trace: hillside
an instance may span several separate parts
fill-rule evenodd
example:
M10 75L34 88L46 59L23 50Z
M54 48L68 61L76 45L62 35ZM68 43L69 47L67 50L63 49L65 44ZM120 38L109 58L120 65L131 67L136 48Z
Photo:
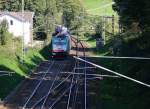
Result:
M83 3L86 9L89 14L100 15L108 15L117 14L113 11L112 6L112 0L82 0Z
M18 40L13 40L15 41L9 40L7 44L2 46L1 44L0 47L0 80L0 87L1 85L0 92L0 99L4 99L12 89L13 91L14 87L16 87L20 81L30 73L36 66L37 65L45 58L41 55L40 50L41 49L34 49L30 48L29 47L28 52L25 53L24 64L21 64L21 60L20 60L22 56L21 47L21 42ZM12 75L13 76L2 76L3 71L14 72Z

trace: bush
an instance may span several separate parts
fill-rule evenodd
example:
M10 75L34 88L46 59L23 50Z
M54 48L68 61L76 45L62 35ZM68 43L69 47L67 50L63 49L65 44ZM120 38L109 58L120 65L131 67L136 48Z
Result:
M1 36L0 37L1 45L6 45L8 36L9 36L8 29L8 24L7 20L3 20L0 25L0 34Z

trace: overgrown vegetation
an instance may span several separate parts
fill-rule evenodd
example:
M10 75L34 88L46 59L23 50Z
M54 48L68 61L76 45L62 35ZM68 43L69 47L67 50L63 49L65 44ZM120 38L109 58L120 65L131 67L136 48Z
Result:
M6 45L8 38L9 34L8 36L9 33L8 32L8 25L7 20L3 20L0 24L0 39L1 45Z
M149 16L147 9L148 11L150 8L149 1L125 0L119 1L121 0L114 0L116 4L114 5L114 9L117 11L120 16L120 20L122 23L123 28L123 32L120 34L115 35L101 50L99 50L100 54L117 56L141 57L149 57L150 51L150 45L149 40L150 42L149 33L150 33L149 28L150 27L149 23L149 19L145 19ZM99 84L99 89L98 94L96 98L100 101L101 101L100 105L99 105L97 101L97 106L100 106L104 109L131 109L135 108L137 109L141 109L149 107L150 99L147 97L150 95L150 91L149 88L143 86L133 82L127 80L122 78L114 79L109 79L107 78L100 82ZM100 64L105 67L115 71L146 83L150 85L150 72L149 74L150 68L147 66L150 66L150 64L149 60L145 60L115 59L100 59L96 58L91 60L96 60L96 63ZM106 72L100 70L99 73L102 73L106 74Z
M150 8L149 1L145 0L146 1L136 0L114 0L115 2L114 8L120 16L120 20L122 24L123 30L121 34L117 34L114 36L111 35L105 46L97 50L98 55L114 56L118 56L141 57L149 57L150 51L150 45L149 40L150 42L149 33L150 33L149 28L150 27L149 22L149 11L148 11ZM137 109L141 109L149 107L150 100L148 96L150 95L150 92L149 88L143 86L133 82L127 80L122 78L103 78L105 79L100 82L101 81L95 81L95 83L90 85L95 85L99 88L97 88L97 95L91 100L93 101L94 109L102 108L105 109L131 109L135 108ZM150 85L150 72L149 74L150 68L147 66L150 66L150 64L149 60L145 60L115 59L106 59L92 58L93 61L105 67L115 71L146 83ZM89 41L92 46L95 45L95 39L91 36L92 37L88 37ZM110 74L110 73L99 70L98 73L103 74ZM97 101L94 101L96 97Z
M48 40L50 43L51 35L54 31L54 29L57 24L61 24L64 25L70 29L76 29L80 27L82 23L83 22L79 22L81 21L76 19L79 19L75 17L79 16L77 17L83 16L83 8L79 0L25 0L25 11L31 11L35 12L34 23L34 27L36 27L34 30L34 32L40 32L38 31L46 32ZM12 1L8 1L2 2L0 3L1 7L0 9L3 11L21 11L22 1L20 0L10 0Z
M31 49L33 48L28 48L28 50L29 51L25 52L24 63L22 63L22 42L20 37L16 37L9 33L8 30L8 24L6 20L5 20L1 22L0 27L0 41L1 43L0 48L0 87L1 85L0 92L0 99L2 99L8 95L8 93L10 93L16 85L30 73L33 68L34 68L45 58L39 53L40 51L40 49L35 49L37 48ZM7 76L1 76L5 73L7 73L11 75L13 76L5 75Z
M11 75L13 76L1 76L1 73L0 76L0 87L1 85L0 92L0 98L2 99L7 96L7 94L11 92L16 85L20 83L20 81L26 77L43 59L44 61L44 57L40 53L40 49L35 49L37 48L31 49L33 48L28 48L28 51L25 53L24 64L22 64L22 53L21 40L18 38L12 38L14 37L10 35L9 39L5 45L1 45L0 48L0 70L2 74L4 70L5 71L10 72L15 72Z

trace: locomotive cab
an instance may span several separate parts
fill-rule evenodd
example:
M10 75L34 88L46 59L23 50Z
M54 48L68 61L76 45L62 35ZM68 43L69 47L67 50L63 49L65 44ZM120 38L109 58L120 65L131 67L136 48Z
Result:
M57 57L55 56L59 57L57 56L62 57L63 57L68 55L70 51L70 45L71 47L70 42L70 36L66 35L61 35L57 36L52 36L52 57Z

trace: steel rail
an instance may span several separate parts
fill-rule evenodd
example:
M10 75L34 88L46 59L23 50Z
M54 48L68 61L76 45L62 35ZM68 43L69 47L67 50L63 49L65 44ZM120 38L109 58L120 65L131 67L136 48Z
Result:
M47 109L52 109L55 104L68 92L70 88L68 88L68 90L67 88L61 96L60 94L60 98L59 96L55 101L50 107L50 108Z
M71 41L74 42L74 43L77 48L77 43L74 39L73 41L74 37L72 35L71 37ZM76 48L76 57L78 55L77 50Z
M113 76L113 75L101 75L101 74L86 74L86 76L96 76L96 77L120 77L120 76ZM72 73L72 72L69 72L69 73L64 73L64 74L72 74L72 75L85 75L84 73ZM63 73L62 74L63 74Z
M84 73L84 80L85 78L84 85L84 94L85 92L84 96L85 102L84 100L85 108L83 109L87 109L87 76L86 78L87 74L87 68L86 70L87 65L85 61L84 65L85 65L84 68L85 66ZM86 61L86 57L85 54L84 54L84 58ZM84 53L85 53L85 47L84 48Z
M84 65L85 69L84 70L84 102L85 108L84 109L88 108L87 107L87 95L86 97L87 93L87 87L86 82L87 84L86 80L87 82L86 75L86 62ZM85 48L81 41L75 38L78 42L77 43L79 42L81 46L83 49L83 56L85 59L86 60ZM73 38L74 38L74 37L73 36Z
M69 92L69 96L67 102L67 109L69 109L70 102L71 96L73 85L74 79L74 75L73 75L69 89L70 89ZM73 71L75 71L74 68Z
M79 86L78 85L80 77L80 75L78 75L76 81L75 93L75 97L73 102L72 109L75 109L75 105L78 94ZM79 70L79 69L78 68L78 70Z
M60 86L71 76L71 74L67 77L60 83L53 89L52 90L50 94ZM44 96L33 105L31 109L32 109L37 105L43 100L44 100L47 95L47 94Z
M24 105L22 109L25 109L27 105L36 92L39 87L43 81L43 79L51 68L54 63L54 61L52 61L52 63L49 67L47 71L46 73L45 71L45 73L40 81L37 85L32 93Z
M58 98L56 100L50 107L49 109L53 109L52 108L64 95L70 88L69 86L68 90L67 90ZM67 78L68 78L72 75L70 74L65 80L67 80ZM72 79L73 81L74 77L74 75ZM62 81L61 83L63 83ZM74 69L73 68L73 70L74 70ZM57 89L57 86L56 87Z
M75 69L93 69L97 67L95 67L78 67Z
M60 86L71 76L71 74L68 76L56 86L50 91L49 95ZM47 97L47 94L44 96L33 105L31 109L35 108L36 104L37 105Z
M78 82L80 78L80 75L77 75L77 78L75 84L76 82L75 89L75 96L73 96L73 100L72 109L75 109L76 104L75 106L76 103L76 100L78 95L79 85L78 87ZM77 36L77 39L73 37L73 38L77 40L77 46L78 50L77 48L78 51L76 52L79 52L78 42L80 44L83 49L83 56L85 56L85 49L82 43ZM76 66L75 70L78 70L78 73L81 68L79 68L79 61L77 61L77 68ZM82 69L83 69L83 68L82 67ZM74 72L75 74L75 71Z
M53 81L51 87L49 88L48 92L41 107L41 109L43 109L45 104L48 98L48 97L52 91L52 88L53 88L54 84L56 82L56 80L59 73L56 74ZM59 69L60 72L62 70L63 67L60 67L60 69ZM61 65L60 65L61 66ZM58 72L58 71L57 71Z
M75 81L75 85L74 83L75 87L75 95L73 96L73 100L72 103L73 101L72 108L73 109L75 109L75 105L77 96L78 88L78 82L80 78L80 75L77 75L77 77ZM79 65L79 61L76 61L77 65L76 64L76 68L74 68L74 74L76 71L76 69ZM77 72L79 72L79 69L77 69Z
M74 43L77 43L76 46L78 48L78 42L80 44L83 49L85 48L84 47L81 41L76 38L72 36L71 38L76 40L78 41ZM85 51L84 49L83 55L84 57L85 55ZM79 50L79 49L77 49L77 53Z
M0 73L4 73L2 72L7 73L16 73L14 72L4 71L0 71Z
M93 77L91 78L87 78L87 80L92 80L96 79L103 80L103 77ZM111 78L117 78L115 77L108 77Z
M7 74L0 74L0 77L5 76L11 76L13 75Z

